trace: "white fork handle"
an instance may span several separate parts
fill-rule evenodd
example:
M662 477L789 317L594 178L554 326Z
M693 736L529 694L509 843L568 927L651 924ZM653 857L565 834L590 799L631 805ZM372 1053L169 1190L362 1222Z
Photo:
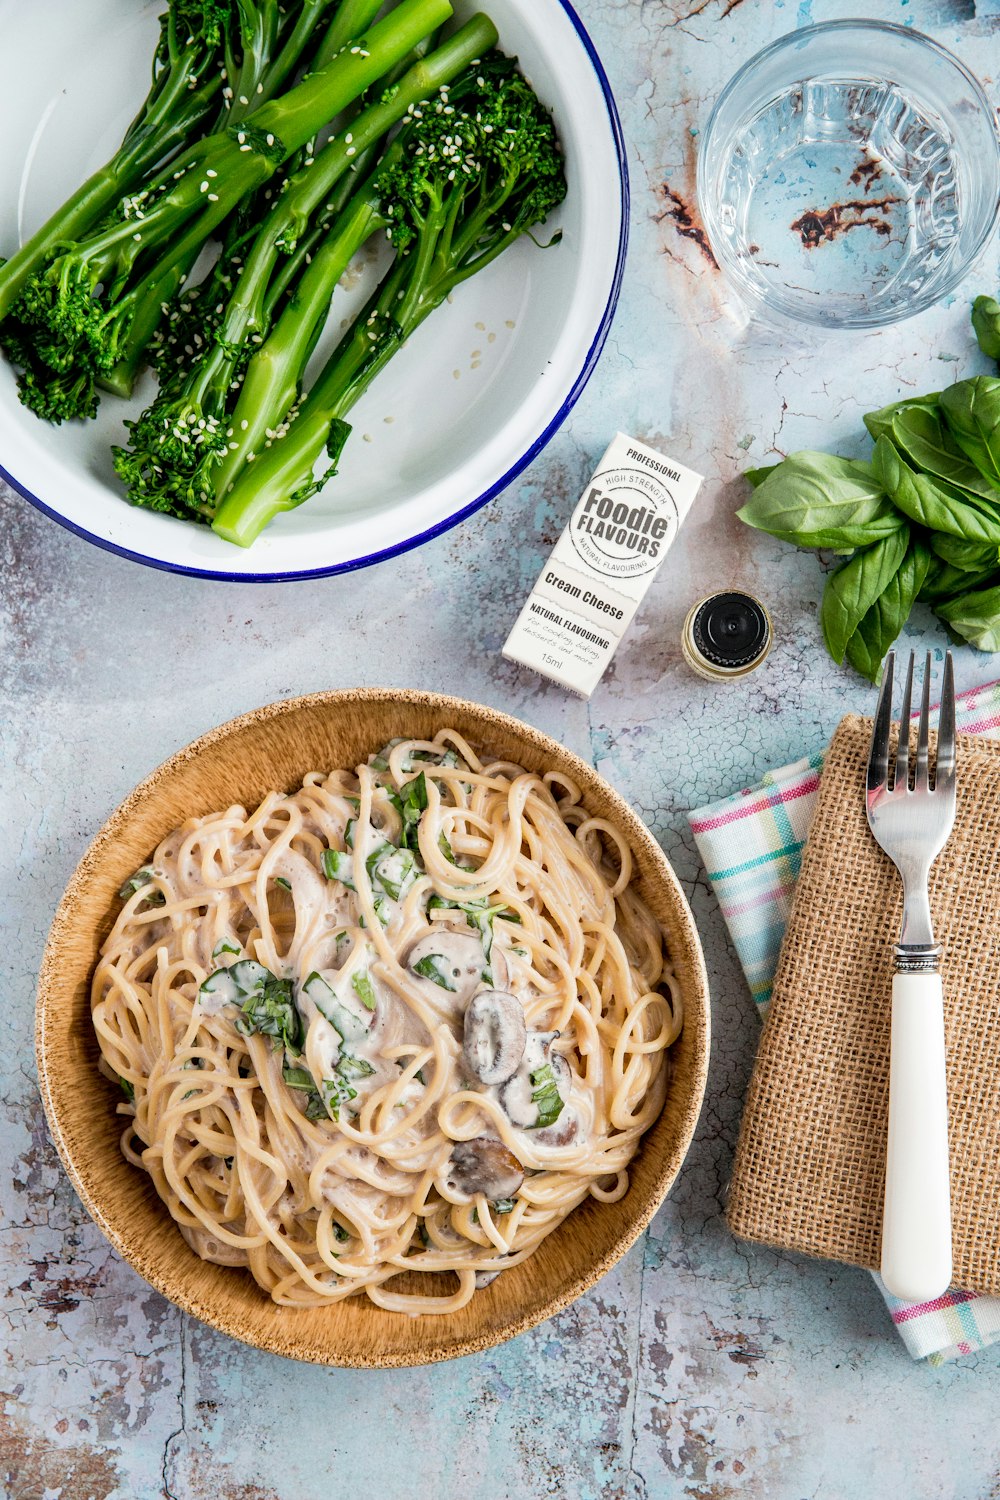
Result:
M911 1302L928 1302L945 1293L952 1280L951 1222L942 986L940 975L932 973L897 973L893 978L892 1005L889 1116L881 1264L881 1276L890 1293Z

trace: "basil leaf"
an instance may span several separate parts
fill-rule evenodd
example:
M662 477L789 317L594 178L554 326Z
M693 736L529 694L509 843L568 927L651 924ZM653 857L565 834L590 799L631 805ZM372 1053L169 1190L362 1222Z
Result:
M418 847L418 827L420 818L428 803L428 798L425 773L421 771L418 776L405 783L399 794L390 794L390 799L401 819L402 829L400 840L401 846L416 851Z
M564 1106L564 1101L559 1093L555 1078L550 1064L546 1063L529 1074L532 1090L532 1101L538 1109L538 1117L535 1125L528 1128L542 1128L556 1122Z
M1000 584L990 588L971 592L936 606L935 612L957 635L977 649L986 652L1000 652Z
M774 473L782 465L778 464L751 468L743 471L743 477L750 483L751 487L755 489L759 487L769 475Z
M155 878L153 868L145 867L136 872L123 883L118 893L121 898L125 899L151 885ZM153 906L164 905L166 900L163 892L155 888L145 899L148 905Z
M847 644L847 658L853 667L872 682L876 682L885 656L905 624L922 586L931 558L930 551L923 542L915 540L885 590L874 603Z
M119 1075L119 1084L127 1100L133 1104L135 1101L135 1092L134 1087L129 1080Z
M349 1083L342 1077L323 1080L322 1095L322 1102L328 1115L334 1120L339 1122L339 1115L341 1107L357 1097L357 1091L350 1087Z
M457 866L458 862L454 854L452 847L448 838L443 829L439 836L438 847L448 861Z
M988 572L1000 566L1000 549L997 545L969 541L953 536L935 533L930 538L930 548L943 561L960 570L977 573Z
M916 408L937 411L940 393L935 392L924 396L905 398L864 416L863 421L874 442L881 436L891 436L893 422L897 415Z
M981 352L989 358L1000 361L1000 304L993 298L981 294L974 300L971 318L972 324Z
M345 851L325 849L322 856L322 866L324 875L330 880L338 880L351 890L356 890L353 875L353 856Z
M1000 543L1000 512L942 480L914 471L899 453L889 438L881 435L875 444L872 467L895 506L912 520L932 531L939 531L973 541Z
M314 971L307 978L302 987L303 993L337 1032L343 1041L355 1042L363 1039L369 1034L365 1023L349 1011L339 1000L333 989L319 973Z
M503 1215L508 1214L514 1210L516 1200L513 1198L503 1198L491 1201L489 1205L492 1213L495 1215Z
M243 950L239 945L232 942L227 938L223 938L217 944L212 953L212 958L216 959L225 954L240 955Z
M236 1020L236 1029L243 1035L259 1033L270 1037L292 1051L297 1051L301 1040L301 1019L293 1001L291 980L278 978L262 965L251 960L243 960L208 977L201 987L201 991L218 994L227 999L231 996L230 985L235 989L235 996L229 1003L242 1003L240 1016Z
M805 547L853 548L868 545L899 530L905 522L884 493L871 465L819 452L804 451L789 456L767 477L737 514L743 522L788 542Z
M359 971L352 976L352 988L365 1007L370 1011L374 1011L376 1006L376 997L369 974Z
M348 1231L338 1222L334 1220L331 1223L332 1231L336 1240L341 1243L347 1242L351 1237Z
M955 384L942 393L940 403L942 412L951 434L960 448L992 485L1000 487L1000 377L978 376Z
M398 737L390 740L372 759L371 764L372 768L383 772L389 770L389 756L392 750L403 741Z
M910 406L893 418L890 434L896 445L919 470L945 480L961 489L967 490L991 504L1000 503L1000 492L992 487L956 444L941 419L939 407Z
M828 578L822 599L820 621L825 643L832 658L839 664L843 662L849 641L868 612L884 592L903 562L909 543L909 527L858 553Z
M409 848L399 848L389 843L384 843L369 855L366 861L366 868L373 885L379 887L391 900L400 900L414 884L418 874L413 853Z
M452 984L445 969L446 961L442 955L434 954L427 954L413 966L413 972L432 981L440 987L452 993L456 992L456 986Z
M997 582L998 570L994 567L984 572L974 573L959 569L932 555L931 564L918 598L935 608L938 604L953 600L972 592L980 590Z
M335 1070L338 1076L343 1079L363 1078L374 1074L374 1068L367 1060L359 1058L349 1053L342 1053Z
M312 1074L308 1070L300 1068L283 1068L283 1079L287 1087L299 1090L310 1091L314 1090L315 1086Z
M286 891L291 892L292 888L291 884L285 877L275 877L275 884L285 889Z

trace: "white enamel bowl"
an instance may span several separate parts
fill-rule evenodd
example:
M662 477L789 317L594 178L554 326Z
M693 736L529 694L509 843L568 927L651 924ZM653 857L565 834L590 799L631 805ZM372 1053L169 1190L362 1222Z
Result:
M604 344L617 299L627 238L628 188L620 126L606 76L585 30L567 0L484 0L483 7L457 0L460 19L484 7L498 26L502 49L516 56L539 95L552 108L565 153L569 194L546 230L562 227L562 242L543 252L526 238L458 292L425 323L357 405L340 475L307 504L278 518L252 548L245 551L219 540L210 530L128 506L112 468L109 448L124 437L122 419L143 409L155 388L147 376L130 403L105 396L97 421L51 428L18 405L11 368L0 367L0 476L45 513L94 544L154 567L222 579L268 581L316 576L363 566L420 544L463 519L507 486L545 445L575 403ZM0 140L0 254L9 255L89 173L112 154L144 93L162 0L0 1ZM356 311L372 282L369 263L350 292L338 290L341 318Z

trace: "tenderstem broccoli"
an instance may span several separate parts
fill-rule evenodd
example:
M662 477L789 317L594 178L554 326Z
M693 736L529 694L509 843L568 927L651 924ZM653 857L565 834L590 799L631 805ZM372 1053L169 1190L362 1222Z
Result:
M128 342L131 328L138 327L147 341L200 250L241 203L273 177L280 167L452 14L450 0L401 0L400 4L319 69L241 119L195 143L129 198L92 232L67 244L55 244L51 258L27 279L2 334L9 351L22 366L21 399L41 415L56 421L73 414L92 415L96 402L95 383L121 365L132 368L136 357Z
M333 289L363 243L390 223L382 188L407 151L403 138L392 147L371 181L352 195L345 210L331 222L337 201L327 201L360 152L362 156L405 116L430 100L498 40L493 23L480 15L415 64L287 181L286 189L232 274L225 256L207 294L198 298L194 320L205 305L209 322L202 334L183 324L184 352L202 351L173 378L166 378L155 401L130 427L130 447L115 449L115 464L133 502L177 515L210 519L233 474L248 453L267 442L268 416L277 410L279 424L297 396L303 370L327 316ZM287 299L281 337L251 363L252 375L240 386L249 359L264 343L281 298ZM225 283L228 292L224 304L216 300ZM313 248L300 255L303 239ZM291 256L294 275L286 277Z
M397 254L385 278L300 404L290 394L299 387L309 349L299 323L299 309L288 308L249 365L234 418L213 527L226 540L248 547L274 516L303 502L332 475L347 433L345 418L376 376L426 318L459 286L540 222L564 199L566 187L563 163L552 120L512 60L495 51L471 67L431 108L414 109L396 150L346 213L383 216ZM317 257L302 280L298 302L315 308L329 302L339 261L332 245L326 277ZM334 466L318 478L316 467L326 452ZM260 431L274 434L259 449Z

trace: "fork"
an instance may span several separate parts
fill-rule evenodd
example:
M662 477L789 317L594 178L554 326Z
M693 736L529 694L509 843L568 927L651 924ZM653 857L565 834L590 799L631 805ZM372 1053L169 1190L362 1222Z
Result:
M939 719L937 759L932 788L929 763L931 654L927 653L912 788L910 784L910 719L915 657L911 651L903 699L893 781L890 788L889 746L895 653L888 654L873 730L866 782L867 815L872 834L902 877L904 897L902 931L896 948L892 992L889 1114L881 1259L881 1276L890 1293L911 1302L928 1302L946 1292L952 1276L951 1221L942 983L939 971L940 946L934 941L928 895L928 871L952 832L956 799L954 678L951 652L946 655Z

